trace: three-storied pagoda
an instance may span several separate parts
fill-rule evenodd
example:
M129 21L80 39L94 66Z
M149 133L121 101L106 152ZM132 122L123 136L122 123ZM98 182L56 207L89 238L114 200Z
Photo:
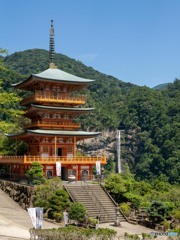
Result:
M82 106L86 103L86 96L81 94L81 90L86 88L93 80L81 78L57 69L54 63L54 34L53 21L51 21L50 36L50 65L48 69L38 74L33 74L27 79L19 83L12 85L16 88L30 92L30 95L22 100L21 105L26 107L26 116L31 119L31 123L25 126L25 128L23 132L16 134L5 134L9 137L18 140L22 140L26 142L28 147L27 153L23 156L11 156L1 157L0 163L10 164L11 174L19 174L24 175L27 170L34 161L39 162L43 165L45 176L52 177L57 175L57 166L60 166L61 176L63 180L67 180L69 175L73 175L76 176L76 180L80 180L82 175L86 175L90 180L92 176L92 168L97 162L101 164L106 164L106 156L85 156L83 150L81 156L77 156L76 143L81 140L98 136L101 132L88 132L79 130L82 126L74 120L76 118L81 114L92 112L93 108L86 108Z

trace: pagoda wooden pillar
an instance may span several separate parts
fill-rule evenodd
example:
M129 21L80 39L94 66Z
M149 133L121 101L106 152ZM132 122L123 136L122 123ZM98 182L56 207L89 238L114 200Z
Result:
M76 137L74 137L74 160L76 156Z

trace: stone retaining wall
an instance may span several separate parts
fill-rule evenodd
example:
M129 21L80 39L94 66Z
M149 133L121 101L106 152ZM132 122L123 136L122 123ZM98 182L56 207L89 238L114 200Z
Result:
M26 209L30 207L32 207L32 201L34 192L34 188L32 186L28 186L19 184L12 182L1 180L0 181L0 189L5 192L16 202L24 209Z

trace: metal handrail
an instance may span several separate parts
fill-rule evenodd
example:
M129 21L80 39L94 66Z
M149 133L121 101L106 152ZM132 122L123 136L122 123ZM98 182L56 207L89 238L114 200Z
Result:
M91 195L92 196L90 196L93 202L96 206L99 211L100 215L101 218L102 212L102 210L104 214L102 215L105 216L105 220L107 215L107 219L109 223L109 216L106 210L99 200L90 187L86 181L82 181L81 182L81 184L84 188L89 195L90 195L89 193L91 193ZM87 190L85 186L85 184L88 188L88 192ZM84 183L84 187L82 183L82 182ZM94 200L95 198L95 202Z

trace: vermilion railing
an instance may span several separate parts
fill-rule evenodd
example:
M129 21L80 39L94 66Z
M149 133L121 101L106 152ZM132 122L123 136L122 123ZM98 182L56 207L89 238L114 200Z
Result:
M30 102L39 101L54 102L61 103L78 104L82 104L86 103L87 97L88 96L82 95L74 95L76 94L71 95L68 93L62 93L44 92L38 91L34 94L28 97L23 99L21 103L22 105Z
M61 156L63 157L55 156L51 156L47 157L41 156L28 156L24 155L26 156L0 156L0 163L19 163L30 164L33 162L38 162L42 164L54 164L59 161L63 164L94 164L97 162L95 161L100 161L101 164L106 164L106 157L104 156L83 156L75 157Z
M61 128L79 128L82 126L78 123L68 122L60 122L62 121L57 122L53 122L51 118L50 121L36 121L32 123L25 126L27 128L39 126L37 127L46 127Z

